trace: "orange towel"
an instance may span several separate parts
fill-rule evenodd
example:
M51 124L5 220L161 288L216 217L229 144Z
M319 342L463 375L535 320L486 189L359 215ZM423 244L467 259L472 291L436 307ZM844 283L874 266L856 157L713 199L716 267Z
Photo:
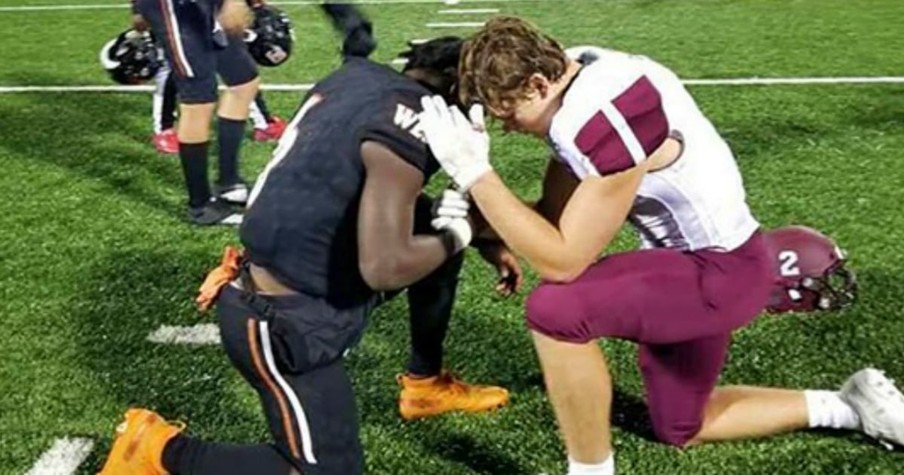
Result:
M239 250L232 246L228 246L224 249L224 253L220 265L209 272L199 289L199 293L195 301L199 310L203 312L211 308L215 302L220 292L224 286L235 280L238 275L242 254Z

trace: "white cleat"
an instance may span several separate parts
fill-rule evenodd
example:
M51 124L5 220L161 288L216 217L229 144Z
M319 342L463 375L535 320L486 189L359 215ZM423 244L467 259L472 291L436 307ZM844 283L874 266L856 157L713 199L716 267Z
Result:
M894 381L886 377L882 371L872 368L865 368L851 375L840 390L840 397L856 411L861 421L861 430L869 436L875 439L888 450L893 450L895 444L904 448L904 394L894 385Z
M242 182L224 186L220 185L214 185L214 194L221 200L231 204L240 205L244 206L247 203L249 194L248 186Z

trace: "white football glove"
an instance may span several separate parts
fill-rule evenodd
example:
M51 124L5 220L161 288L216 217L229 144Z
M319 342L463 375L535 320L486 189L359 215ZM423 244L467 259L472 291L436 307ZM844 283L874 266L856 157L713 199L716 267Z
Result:
M434 203L433 214L435 218L447 217L456 218L467 218L470 207L470 203L466 194L452 189L445 189L441 198Z
M470 120L455 106L450 107L440 95L422 97L421 102L423 109L420 115L420 126L435 157L444 170L456 184L461 192L465 192L483 175L492 170L489 160L490 140L485 128L483 108L480 104L472 106L469 112Z
M462 193L448 188L434 207L434 218L431 222L432 227L438 231L447 232L452 236L454 243L453 253L457 253L469 245L473 237L473 232L467 217L470 204L466 196Z

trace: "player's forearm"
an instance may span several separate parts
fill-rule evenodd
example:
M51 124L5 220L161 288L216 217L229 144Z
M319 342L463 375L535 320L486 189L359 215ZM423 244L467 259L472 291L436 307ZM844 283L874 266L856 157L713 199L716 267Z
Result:
M542 278L552 281L567 281L573 279L579 266L572 264L565 241L557 228L549 221L532 208L523 202L509 190L495 172L491 172L479 180L470 190L472 197L491 226L513 251L526 259Z
M447 235L416 235L403 245L385 249L378 258L367 264L362 264L362 273L369 286L375 290L381 291L394 290L405 288L424 278L445 262L450 257L451 251Z

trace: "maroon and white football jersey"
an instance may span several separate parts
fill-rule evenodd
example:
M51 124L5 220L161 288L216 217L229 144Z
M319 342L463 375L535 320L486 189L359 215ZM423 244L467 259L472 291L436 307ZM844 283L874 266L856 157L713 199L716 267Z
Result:
M592 47L580 47L567 50L570 55L586 64L566 91L562 106L553 119L548 139L559 157L580 180L590 176L606 176L629 169L643 162L670 136L683 143L681 156L669 166L647 174L642 181L628 219L638 231L645 247L665 247L685 250L716 249L730 251L744 243L759 226L746 204L742 179L730 148L700 110L677 76L665 67L645 57Z

